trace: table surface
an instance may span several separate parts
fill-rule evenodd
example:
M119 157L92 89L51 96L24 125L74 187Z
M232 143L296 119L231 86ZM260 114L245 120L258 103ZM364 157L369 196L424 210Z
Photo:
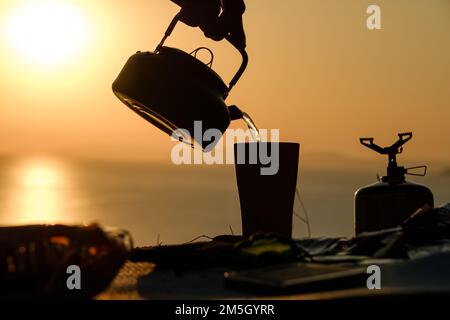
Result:
M107 289L96 298L102 300L141 300L142 298L138 291L138 281L139 277L147 275L151 273L155 268L154 264L142 262L143 263L135 263L128 261L124 265L121 269L116 277Z
M141 262L135 263L127 261L106 291L96 297L100 300L140 300L144 299L140 293L138 287L138 281L140 277L144 277L149 275L155 271L155 265L150 263ZM229 299L242 299L287 300L320 300L335 299L358 298L372 297L389 294L395 294L400 295L409 294L415 294L414 290L408 289L409 290L396 289L370 290L366 288L356 288L337 291L291 295L275 296L244 296L229 297ZM416 293L424 293L422 290Z

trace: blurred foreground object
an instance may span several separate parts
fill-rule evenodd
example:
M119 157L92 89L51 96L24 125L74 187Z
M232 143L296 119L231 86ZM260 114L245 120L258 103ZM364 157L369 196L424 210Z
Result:
M19 227L8 227L0 228L0 297L9 298L29 298L88 299L94 297L106 288L116 275L120 268L126 260L129 252L132 248L132 239L126 231L105 231L95 224L88 226L64 226L60 225L48 226L35 225ZM69 290L67 280L71 275L68 271L68 266L78 266L81 270L81 290Z

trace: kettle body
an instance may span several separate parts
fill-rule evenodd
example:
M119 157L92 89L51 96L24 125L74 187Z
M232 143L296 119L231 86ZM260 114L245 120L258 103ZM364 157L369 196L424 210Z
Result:
M194 139L194 122L201 122L201 137L206 130L214 128L223 133L228 127L232 117L225 101L228 94L228 88L215 72L196 58L178 49L163 46L158 52L139 52L130 57L113 84L113 91L117 97L131 109L163 131L170 135L181 129L186 130ZM206 142L198 141L205 149L210 142ZM177 137L181 140L189 137Z
M380 182L361 188L355 192L355 198L354 211L355 231L356 235L364 232L368 232L397 227L420 208L426 205L434 206L434 201L433 194L428 187L407 181L396 183L392 183L380 181Z

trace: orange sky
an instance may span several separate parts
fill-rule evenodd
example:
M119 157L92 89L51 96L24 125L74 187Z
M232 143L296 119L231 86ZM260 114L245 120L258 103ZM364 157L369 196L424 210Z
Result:
M375 136L380 144L389 144L395 140L397 132L414 131L415 137L406 150L410 158L430 159L443 164L450 160L450 2L446 0L393 0L375 1L381 6L383 31L369 31L366 27L366 7L374 1L356 0L247 0L246 24L250 62L248 70L229 98L229 103L239 105L250 114L261 128L280 128L282 140L301 142L304 157L318 153L334 153L365 158L373 155L358 144L358 136ZM7 23L18 7L31 0L0 0L0 154L27 154L42 153L89 157L169 162L171 143L170 138L135 115L117 100L111 90L112 82L129 56L138 50L152 50L159 41L167 25L178 10L169 0L92 1L80 0L66 1L79 8L90 30L85 47L63 65L45 67L33 64L17 55L7 40ZM166 45L179 47L188 51L204 45L211 47L216 55L214 68L227 82L239 64L239 56L227 43L217 43L204 39L200 31L180 25Z

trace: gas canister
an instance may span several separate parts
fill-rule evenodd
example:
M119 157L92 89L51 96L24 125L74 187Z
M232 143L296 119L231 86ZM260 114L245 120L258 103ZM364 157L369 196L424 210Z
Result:
M387 169L387 175L380 178L378 182L362 188L356 191L355 196L354 214L355 220L355 231L356 235L365 232L375 231L395 227L399 225L416 211L425 205L434 206L434 199L431 190L425 186L406 181L405 175L422 176L426 176L427 166L422 166L407 168L398 166L397 161L397 155L403 152L403 145L407 142L412 139L413 133L400 133L398 141L389 147L380 147L374 143L374 138L360 138L361 144L375 151L380 154L388 156L389 161ZM421 169L421 173L416 171Z

